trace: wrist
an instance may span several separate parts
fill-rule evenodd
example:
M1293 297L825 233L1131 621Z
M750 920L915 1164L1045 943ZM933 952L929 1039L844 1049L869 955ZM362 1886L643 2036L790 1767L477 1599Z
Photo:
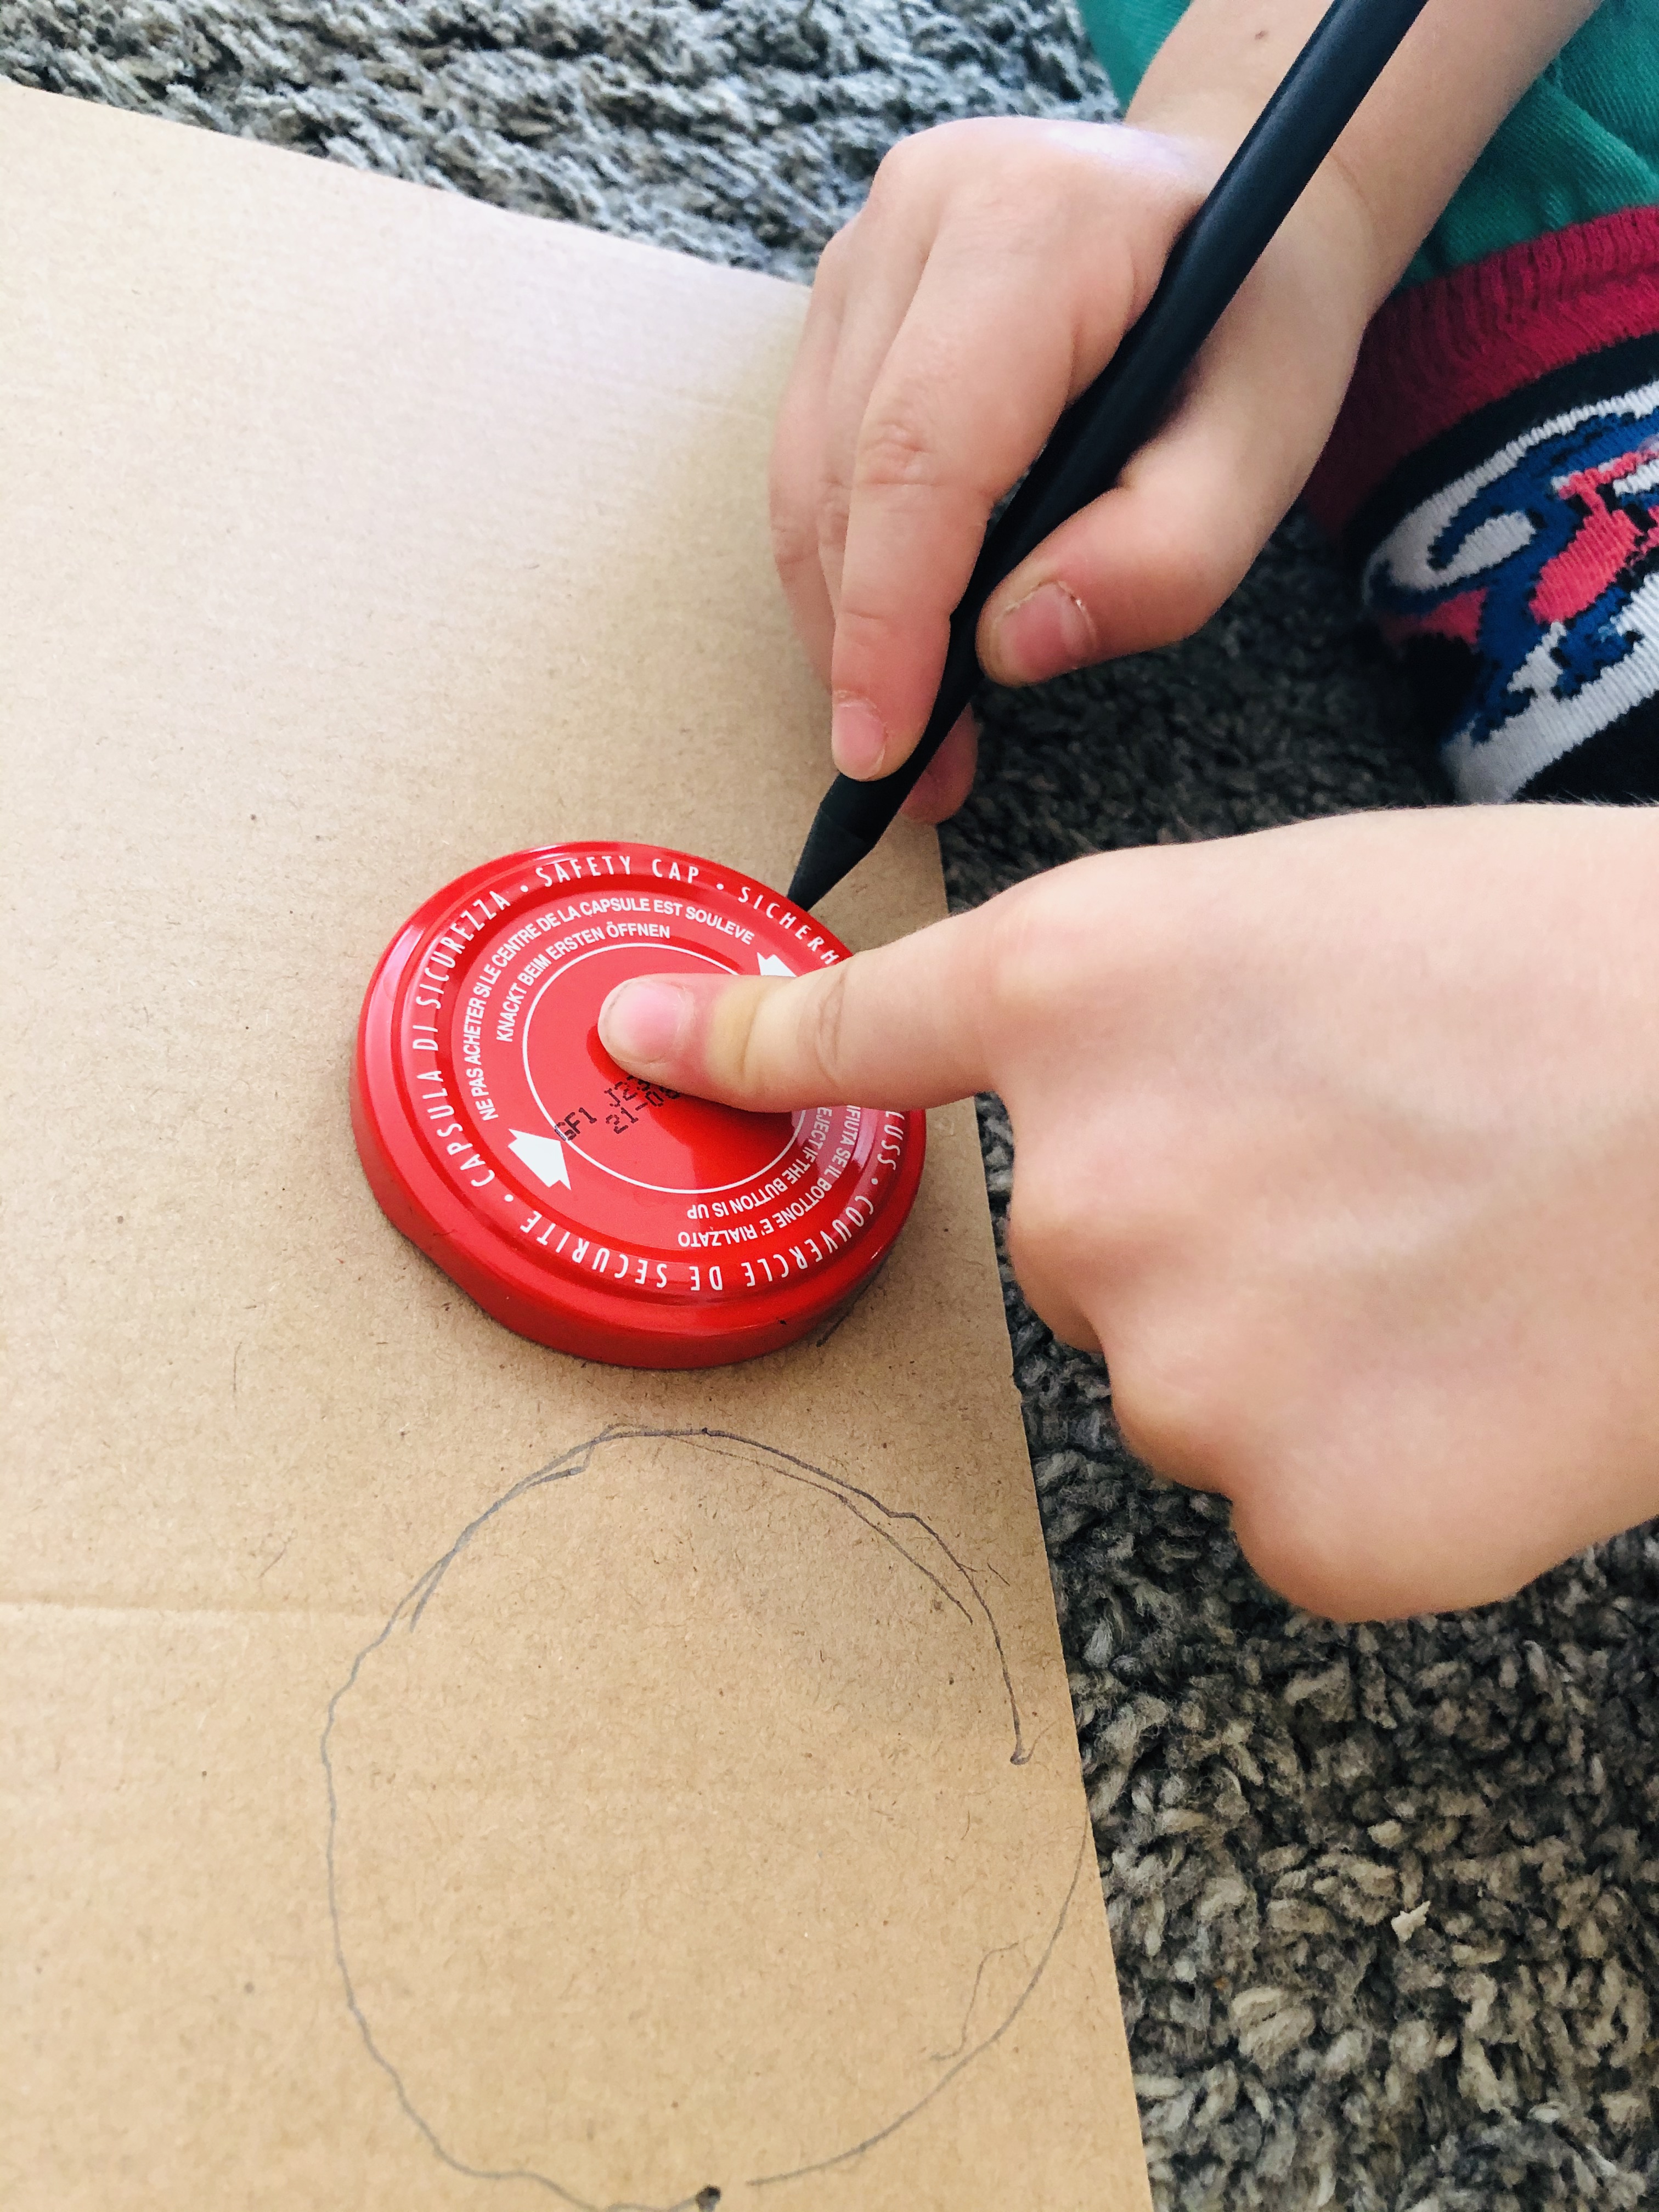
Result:
M1353 277L1370 316L1393 289L1468 170L1512 106L1595 7L1597 0L1431 0L1352 118L1304 198L1304 205L1328 203L1359 257ZM1150 65L1127 114L1140 127L1193 137L1231 155L1321 21L1327 0L1260 0L1245 10L1233 0L1190 0Z
M1267 251L1291 252L1318 264L1319 278L1345 342L1356 343L1365 325L1391 290L1418 240L1403 244L1383 233L1371 198L1352 169L1340 144L1319 167ZM1256 119L1260 104L1214 86L1144 85L1125 114L1125 126L1146 132L1179 151L1199 185L1200 199L1213 187Z

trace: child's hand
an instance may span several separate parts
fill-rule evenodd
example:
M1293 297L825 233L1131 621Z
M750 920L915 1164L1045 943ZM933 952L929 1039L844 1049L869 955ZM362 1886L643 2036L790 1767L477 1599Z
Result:
M920 1106L994 1087L1008 1103L1018 1143L1010 1249L1029 1299L1065 1339L1105 1351L1124 1434L1155 1468L1232 1498L1240 1542L1264 1577L1300 1604L1339 1616L1391 1615L1494 1599L1567 1554L1659 1510L1659 1030L1651 972L1659 927L1659 819L1650 811L1530 807L1348 817L1194 847L1142 849L1079 861L915 936L795 982L680 977L626 985L606 1003L600 1031L613 1054L637 1074L755 1109L836 1101Z
M1095 378L1152 294L1170 246L1324 12L1328 0L1189 0L1119 127L994 119L947 125L900 144L881 166L867 205L825 252L775 446L773 510L779 565L799 629L835 697L833 746L839 768L860 778L892 769L913 750L937 691L949 617L966 583L991 509L1037 453L1064 404ZM1041 545L988 604L977 631L981 665L1000 681L1020 684L1184 635L1219 606L1307 478L1340 409L1363 329L1510 106L1594 7L1596 0L1431 0L1204 349L1168 420L1109 492ZM972 731L966 717L914 792L908 811L936 820L960 804L972 776Z
M1100 372L1152 293L1172 243L1224 164L1230 144L1121 126L998 120L948 125L900 144L883 163L866 206L824 253L775 443L771 497L778 563L799 633L833 692L836 763L858 777L890 770L910 752L933 702L951 613L964 588L992 508L1038 453L1061 409ZM978 629L982 665L999 680L1019 684L1176 638L1199 626L1232 590L1306 478L1337 414L1374 294L1363 214L1339 176L1316 187L1269 252L1203 356L1172 416L1110 492L1055 534L993 596ZM972 727L966 717L914 793L909 810L935 820L960 805L973 775Z

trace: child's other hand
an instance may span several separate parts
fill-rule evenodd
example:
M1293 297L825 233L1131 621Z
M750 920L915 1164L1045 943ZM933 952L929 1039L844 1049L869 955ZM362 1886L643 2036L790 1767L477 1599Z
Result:
M1152 295L1171 246L1229 156L1232 140L1119 126L990 119L946 125L904 142L884 160L866 207L824 252L774 446L772 502L777 560L798 629L833 695L836 764L860 778L891 770L909 754L930 711L942 665L949 616L964 588L993 507L1035 458L1063 407L1094 379ZM982 665L1000 681L1022 684L1187 635L1230 593L1305 480L1336 416L1376 289L1369 219L1340 170L1322 175L1270 249L1204 352L1168 421L1112 490L1052 536L992 598L978 629ZM914 793L909 811L938 820L959 805L973 777L972 729L966 716ZM1240 135L1244 119L1220 112L1217 125Z
M1124 1435L1156 1469L1231 1498L1240 1542L1265 1578L1301 1605L1342 1617L1393 1615L1495 1599L1569 1553L1659 1510L1659 1036L1651 960L1659 930L1659 820L1651 811L1528 807L1346 817L1204 845L1138 850L1081 860L908 939L793 982L685 977L626 986L606 1004L600 1029L614 1055L638 1074L756 1109L842 1100L921 1106L993 1087L1007 1101L1017 1139L1010 1249L1028 1298L1064 1339L1105 1351Z

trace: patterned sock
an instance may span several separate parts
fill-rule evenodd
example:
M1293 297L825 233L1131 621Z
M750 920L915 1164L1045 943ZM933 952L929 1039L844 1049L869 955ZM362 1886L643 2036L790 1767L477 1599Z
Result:
M1405 665L1458 796L1467 799L1659 799L1659 208L1637 207L1545 236L1395 295L1371 324L1345 408L1305 497L1355 568L1366 608Z

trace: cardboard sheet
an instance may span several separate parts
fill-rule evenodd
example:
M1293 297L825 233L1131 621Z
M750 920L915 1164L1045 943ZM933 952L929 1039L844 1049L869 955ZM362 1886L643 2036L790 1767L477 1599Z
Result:
M385 1223L360 1175L346 1120L348 1059L359 1000L381 945L423 896L477 860L557 837L653 838L782 878L824 776L823 714L769 574L763 489L769 418L802 312L798 289L173 126L15 91L0 93L0 670L6 932L4 1954L0 2195L11 2212L688 2205L1054 2212L1147 2203L1125 2049L968 1107L937 1115L921 1203L888 1272L830 1340L704 1376L629 1375L535 1349L490 1323ZM940 911L933 839L908 830L826 912L855 944L882 939Z

